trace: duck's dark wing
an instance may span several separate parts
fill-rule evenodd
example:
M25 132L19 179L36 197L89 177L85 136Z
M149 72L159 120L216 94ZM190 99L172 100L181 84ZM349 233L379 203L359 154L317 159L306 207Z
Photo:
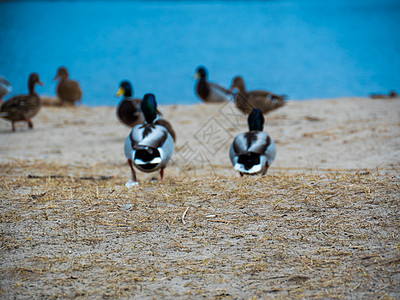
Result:
M40 107L40 98L36 95L19 95L11 98L2 104L1 108L2 116L7 119L15 121L24 120L33 116L39 111Z
M253 108L258 108L264 113L271 111L285 105L286 103L285 98L287 97L284 95L278 95L265 91L252 91L245 94L239 93L236 96L236 103L237 107L245 113L250 113Z
M2 112L10 111L22 106L24 102L24 99L28 96L24 95L20 95L22 96L16 96L12 98L9 99L2 104L1 109Z
M248 96L253 97L262 97L266 98L270 100L275 100L273 99L280 100L284 100L288 98L287 95L280 95L272 93L272 92L260 90L256 90L248 92Z

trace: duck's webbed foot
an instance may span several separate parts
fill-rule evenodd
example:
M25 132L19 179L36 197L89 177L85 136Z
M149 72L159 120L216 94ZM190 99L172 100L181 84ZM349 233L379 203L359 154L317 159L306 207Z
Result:
M139 182L137 181L129 180L126 184L125 182L125 186L128 188L132 188L137 187L139 186Z

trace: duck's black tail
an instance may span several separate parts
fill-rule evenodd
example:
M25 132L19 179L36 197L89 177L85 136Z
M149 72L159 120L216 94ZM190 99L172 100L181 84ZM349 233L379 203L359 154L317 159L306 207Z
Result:
M142 169L145 170L150 170L154 169L159 165L161 161L161 157L160 153L157 149L149 147L144 147L136 150L134 156L134 162L137 167Z

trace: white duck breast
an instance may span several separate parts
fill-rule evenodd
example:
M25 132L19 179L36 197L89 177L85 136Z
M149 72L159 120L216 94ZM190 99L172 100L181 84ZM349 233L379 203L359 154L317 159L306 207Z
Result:
M134 126L125 142L125 156L132 161L135 166L140 170L146 172L152 172L165 167L171 158L174 151L174 142L172 136L170 135L165 127L159 125L149 124L142 124Z
M230 158L235 170L236 170L242 173L250 174L265 173L268 167L271 165L275 158L276 154L276 147L274 142L266 132L258 131L249 131L251 132L242 133L236 136L230 148Z

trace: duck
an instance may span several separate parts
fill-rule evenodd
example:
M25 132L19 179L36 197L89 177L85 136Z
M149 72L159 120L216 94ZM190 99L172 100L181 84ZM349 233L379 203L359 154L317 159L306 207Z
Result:
M235 170L239 171L241 177L245 174L251 175L260 174L264 175L267 173L268 169L275 159L276 155L276 147L274 142L268 133L263 131L264 119L262 111L258 108L254 108L248 116L248 125L249 131L247 132L238 134L234 139L231 145L229 152L230 159Z
M60 79L57 85L56 90L57 97L60 99L62 105L75 105L76 102L81 102L82 96L82 90L78 81L69 79L69 73L66 67L62 66L58 68L57 73L53 81Z
M230 91L215 83L211 82L207 80L208 74L207 70L204 66L200 66L196 69L195 78L198 80L195 89L196 95L203 101L207 103L219 103L231 100L228 95L232 95Z
M279 95L272 93L268 91L261 90L247 91L244 80L241 76L237 76L233 78L231 86L230 91L237 89L237 93L235 94L234 99L236 107L245 114L249 114L253 108L259 108L262 112L264 114L283 106L286 104L285 99L288 97L285 95Z
M11 84L5 78L0 75L0 106L3 101L3 99L10 91L11 93L12 88Z
M135 168L143 172L151 172L160 171L161 181L164 176L164 171L174 152L175 146L175 131L171 132L172 126L168 121L162 119L158 112L156 99L154 94L149 93L144 95L141 105L141 109L144 116L145 122L132 128L131 131L125 141L124 150L125 156L130 167L132 175L132 179L125 184L129 188L134 187L139 185L136 174ZM170 129L164 125L168 122Z
M394 90L392 90L388 93L390 94L370 94L370 98L375 99L389 99L400 98L400 95Z
M123 80L119 85L119 89L116 95L118 97L123 96L123 98L119 104L116 111L117 117L121 123L126 125L132 128L133 127L144 122L144 117L141 110L141 105L142 99L137 98L133 98L134 91L131 82L127 80Z
M29 95L18 95L11 98L6 101L1 105L0 112L0 116L5 119L11 121L12 126L12 130L14 133L16 129L15 122L23 121L28 124L28 128L33 129L33 123L31 119L38 113L41 107L41 101L39 96L34 89L36 84L43 86L38 73L30 73L28 80L28 85Z

